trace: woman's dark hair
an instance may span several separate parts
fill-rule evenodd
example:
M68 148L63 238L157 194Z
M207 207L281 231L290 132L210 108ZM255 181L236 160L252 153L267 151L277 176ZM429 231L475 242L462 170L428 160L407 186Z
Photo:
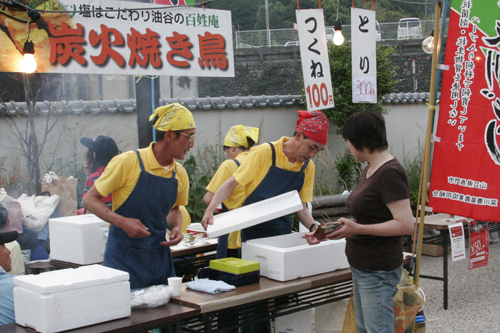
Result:
M382 151L388 149L388 144L386 134L385 121L382 115L378 111L372 109L363 111L354 114L349 117L344 124L342 134L343 139L347 139L359 152L365 148L371 153L375 151Z
M86 156L87 165L91 165L91 173L94 173L100 167L106 167L109 162L112 158L111 156L100 156L90 149L88 149Z

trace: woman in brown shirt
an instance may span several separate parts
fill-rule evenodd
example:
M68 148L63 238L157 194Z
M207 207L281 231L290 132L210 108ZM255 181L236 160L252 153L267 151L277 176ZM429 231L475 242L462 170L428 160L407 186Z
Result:
M413 233L414 220L411 209L408 177L403 167L388 151L384 118L379 112L368 110L351 115L345 122L342 133L350 151L356 160L368 163L357 184L350 194L346 202L346 208L353 215L353 219L339 218L343 224L341 228L326 236L331 239L346 238L346 253L352 272L357 333L366 332L375 333L394 332L394 313L392 307L392 299L396 292L402 271L403 257L403 236ZM306 237L310 244L318 243L311 232Z

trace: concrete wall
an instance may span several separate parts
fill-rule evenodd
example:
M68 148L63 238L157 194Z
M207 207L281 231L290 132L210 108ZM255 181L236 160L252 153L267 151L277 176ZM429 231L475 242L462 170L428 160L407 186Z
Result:
M95 137L100 134L114 137L121 152L137 148L137 130L136 113L118 112L113 114L102 113L91 115L62 115L49 136L44 151L42 162L42 172L52 170L66 176L73 175L83 166L86 149L78 142L82 136ZM299 106L294 107L209 110L197 110L193 111L197 127L197 132L194 149L190 152L196 152L197 148L202 149L204 145L213 145L221 143L230 127L237 124L261 127L261 142L273 141L283 136L291 136L294 132ZM384 105L390 111L386 118L390 152L402 162L406 159L412 160L424 146L427 121L427 105L422 104L394 104ZM0 115L0 178L4 182L17 171L24 169L24 162L19 144L12 134L13 127L9 118ZM327 168L321 172L332 175L333 162L337 152L343 156L346 147L341 137L332 133L329 137L328 150L317 157L322 160L316 162L319 170ZM46 116L38 116L37 122L40 132L45 122ZM15 120L22 127L27 118L19 115Z

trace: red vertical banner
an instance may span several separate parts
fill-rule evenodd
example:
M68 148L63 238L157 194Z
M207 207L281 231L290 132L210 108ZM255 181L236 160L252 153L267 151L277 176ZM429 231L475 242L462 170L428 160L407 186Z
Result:
M498 48L500 44L500 23L496 20L500 12L499 4L484 0L452 0L448 33L444 71L437 129L435 136L429 195L429 206L433 211L458 215L485 221L500 221L500 151L499 147L500 123L500 52Z
M469 270L487 266L489 257L489 236L488 223L486 222L471 220L473 221L468 222L469 226L470 242Z

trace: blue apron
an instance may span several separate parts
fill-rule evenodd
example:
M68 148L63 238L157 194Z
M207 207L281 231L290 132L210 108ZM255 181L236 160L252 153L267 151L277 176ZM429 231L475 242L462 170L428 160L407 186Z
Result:
M164 247L159 243L165 240L167 225L166 218L176 201L178 190L178 182L175 178L176 170L173 171L172 178L164 178L146 172L139 153L136 149L141 171L139 178L131 194L115 212L125 217L138 219L148 228L151 235L143 238L131 238L121 229L111 224L103 262L104 266L114 268L128 272L130 276L130 289L141 288L153 285L167 284L167 278L175 275L171 251L169 247Z
M229 234L225 234L218 237L218 242L216 255L216 259L220 259L225 258L227 257L228 241ZM230 210L222 203L222 212L226 212ZM239 160L238 162L235 158L233 160L239 168L240 165Z
M300 191L303 187L305 176L304 172L310 160L305 162L300 171L298 172L283 169L276 166L276 154L274 146L270 143L267 143L271 146L272 152L272 165L265 177L257 187L246 199L243 206L257 202L282 194L295 190ZM242 230L242 242L253 239L269 237L292 233L292 225L290 216L286 215Z

